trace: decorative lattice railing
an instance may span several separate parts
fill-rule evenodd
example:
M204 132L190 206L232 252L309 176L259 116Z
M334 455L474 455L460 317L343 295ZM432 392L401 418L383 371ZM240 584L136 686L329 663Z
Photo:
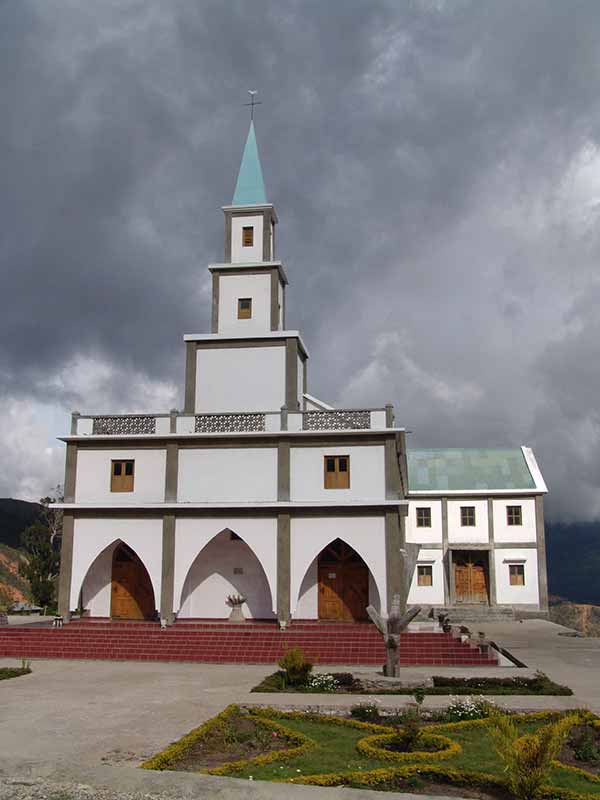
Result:
M195 420L195 433L216 433L239 432L259 432L265 430L265 413L240 413L238 414L206 414L196 415Z
M303 430L350 430L369 429L371 425L370 411L366 410L355 411L334 410L330 411L306 411L303 415Z
M99 435L156 434L156 420L155 416L137 415L135 416L102 416L93 418L93 435Z

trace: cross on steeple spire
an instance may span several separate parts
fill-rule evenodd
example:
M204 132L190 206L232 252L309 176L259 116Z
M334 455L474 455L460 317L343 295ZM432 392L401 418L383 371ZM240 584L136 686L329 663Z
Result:
M243 105L251 107L251 123L253 120L254 109L255 105L263 104L255 99L258 92L258 90L248 90L248 94L250 95L251 99L250 103L246 103Z

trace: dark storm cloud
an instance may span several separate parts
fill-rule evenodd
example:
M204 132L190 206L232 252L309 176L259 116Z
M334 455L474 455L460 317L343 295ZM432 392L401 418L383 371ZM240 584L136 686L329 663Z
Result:
M181 334L209 329L206 264L222 257L222 205L230 202L247 124L245 90L261 89L257 128L268 194L280 213L279 250L291 276L288 325L304 330L312 356L310 390L326 399L353 404L395 402L400 422L412 430L413 444L479 446L527 443L535 448L551 488L550 512L581 517L600 516L596 354L597 324L592 298L598 260L597 219L600 179L598 83L600 8L594 0L564 4L545 2L228 2L55 2L17 0L0 4L0 215L0 265L3 281L0 314L0 377L11 435L23 424L23 437L4 435L6 462L20 465L0 492L27 494L53 478L59 456L47 461L33 443L62 431L50 429L68 409L141 408L158 401L180 403L183 366Z

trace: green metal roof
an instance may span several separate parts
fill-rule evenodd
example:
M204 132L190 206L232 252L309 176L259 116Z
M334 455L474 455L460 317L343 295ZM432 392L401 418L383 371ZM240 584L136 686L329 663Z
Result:
M422 491L441 492L445 491L510 490L520 490L535 489L536 485L520 448L500 449L473 449L452 448L448 449L413 449L407 451L409 491Z
M260 204L267 204L266 193L253 122L251 121L238 176L232 204L240 206Z

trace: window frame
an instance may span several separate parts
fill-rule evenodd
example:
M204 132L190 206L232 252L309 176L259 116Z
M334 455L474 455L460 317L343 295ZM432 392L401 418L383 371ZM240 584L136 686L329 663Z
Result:
M509 579L509 586L525 586L525 563L508 563ZM512 580L518 578L521 580Z
M433 587L433 564L417 564L417 586L422 587ZM428 582L424 579L429 578Z
M416 507L415 511L416 513L416 528L432 528L432 522L431 507Z
M460 506L460 515L461 527L476 527L476 506Z
M350 489L350 456L347 454L342 454L338 455L323 455L324 473L324 490ZM328 470L328 459L334 460L334 470ZM342 458L346 460L346 470L339 469Z
M110 493L129 493L135 491L135 459L111 459L110 476ZM116 471L117 464L120 470L118 475ZM128 467L131 467L131 473L128 474Z
M507 526L522 526L522 505L506 505L506 516Z
M237 319L252 319L252 298L245 297L243 298L238 298L237 309ZM250 305L247 309L242 307L242 303L247 303Z
M250 247L254 247L254 225L246 225L242 227L242 248Z

